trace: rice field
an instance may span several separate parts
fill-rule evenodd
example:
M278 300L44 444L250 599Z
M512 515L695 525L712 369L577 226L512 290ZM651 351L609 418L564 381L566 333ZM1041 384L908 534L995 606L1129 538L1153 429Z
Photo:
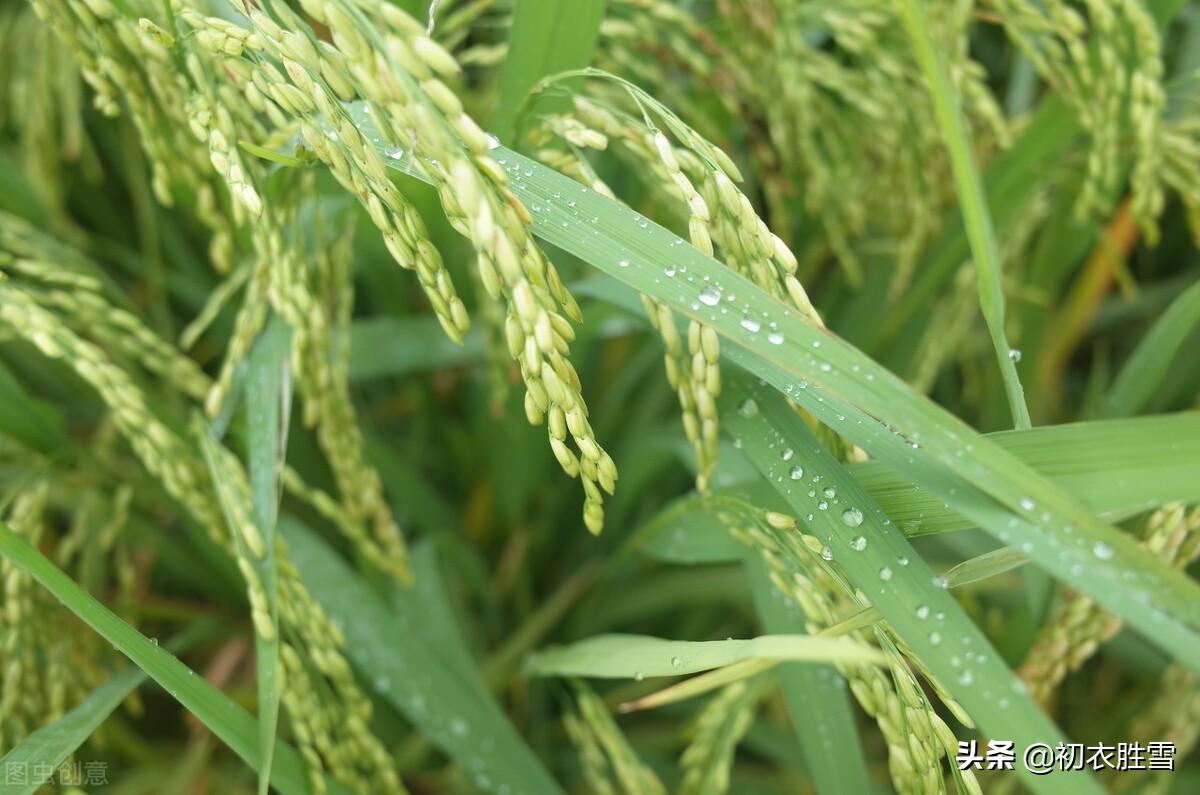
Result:
M565 795L1182 794L1200 788L1200 134L1200 4L1169 0L0 0L0 794Z

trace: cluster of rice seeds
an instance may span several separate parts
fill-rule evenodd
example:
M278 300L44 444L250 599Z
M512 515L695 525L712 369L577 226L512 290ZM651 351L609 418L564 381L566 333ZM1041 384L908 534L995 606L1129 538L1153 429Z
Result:
M273 604L260 577L261 565L267 553L264 540L251 515L251 496L244 470L233 454L207 436L201 427L201 442L214 477L213 483L235 541L237 565L246 583L254 629L265 641L279 641L283 676L287 684L282 690L284 704L301 751L308 765L310 788L317 793L325 791L325 771L356 793L404 792L389 756L368 728L373 707L358 686L343 655L344 638L308 593L288 559L286 547L280 538L276 540L277 590ZM286 629L286 638L280 638L280 628Z
M396 771L391 754L370 729L372 705L357 683L343 652L345 641L341 632L312 597L287 555L286 548L280 538L276 550L278 569L278 609L281 628L285 630L280 649L285 685L281 692L297 744L309 767L310 790L317 795L326 792L322 769L357 795L385 792L404 794L405 790Z
M63 209L65 179L73 169L81 169L86 180L93 181L100 175L98 159L84 127L82 86L78 71L69 54L64 54L56 35L32 13L27 4L7 4L0 12L0 69L6 76L0 88L0 129L10 129L16 136L24 173L46 208Z
M897 18L894 4L880 0L861 0L846 4L809 3L802 0L761 0L746 14L740 4L718 4L726 23L741 31L724 67L747 104L746 113L762 116L767 145L752 143L749 148L755 158L785 175L788 185L769 186L777 206L799 192L808 211L820 222L826 244L853 281L862 275L857 245L867 233L892 247L895 264L893 295L906 287L921 250L940 226L941 210L953 196L944 147L936 127L927 123L932 109ZM951 72L963 97L965 110L982 135L1001 145L1009 138L1003 114L986 84L983 68L968 57L966 4L943 4L931 10L937 37L951 57Z
M271 101L282 113L299 120L306 143L368 210L397 261L416 270L435 312L452 338L459 339L467 325L466 313L434 248L426 240L418 218L389 181L380 156L343 111L339 101L359 97L366 101L380 135L408 147L434 182L452 225L474 243L481 280L490 298L506 304L505 335L511 355L519 362L527 390L526 413L535 422L550 414L552 450L569 475L581 474L586 494L584 520L595 533L603 526L602 493L615 487L616 466L595 440L580 392L579 378L566 357L573 331L567 318L579 320L578 307L528 233L529 214L507 187L507 174L488 154L491 144L442 80L457 75L459 66L412 18L390 5L362 8L350 2L305 2L304 11L331 31L334 45L319 42L301 19L285 8L274 9L290 28L286 30L256 8L244 7L261 50L253 53L243 44L251 82L262 102ZM569 429L578 454L567 446L564 428Z
M651 175L648 184L686 209L689 240L696 248L712 256L716 242L726 263L777 297L792 303L817 323L821 322L796 276L797 261L788 248L757 215L748 199L737 189L729 175L738 176L736 168L717 148L671 116L672 129L683 130L687 140L677 147L663 131L631 115L612 110L605 100L576 95L572 101L576 117L552 116L534 131L532 138L540 156L548 162L573 165L572 172L586 184L597 185L578 148L606 149L611 142L620 143L619 151ZM697 487L705 492L717 458L718 426L715 402L720 393L719 342L714 331L694 321L688 324L685 349L672 312L661 302L642 295L646 313L664 342L666 375L680 402L685 432L696 453L698 465ZM752 333L762 330L763 320L747 316L742 326ZM566 152L546 145L556 135L570 147Z
M1079 669L1097 650L1101 644L1112 638L1124 626L1122 621L1104 610L1091 599L1075 592L1068 592L1059 607L1046 623L1018 672L1028 685L1030 694L1042 703L1048 703L1067 674ZM1200 506L1187 510L1182 505L1174 504L1158 509L1149 516L1144 527L1142 545L1168 563L1182 570L1200 556Z
M683 776L677 792L681 795L722 795L729 791L731 771L737 746L751 726L761 701L776 684L776 678L770 673L763 673L725 686L707 702L696 718L691 741L681 756L680 763Z
M869 665L838 665L858 703L877 723L889 750L889 767L893 785L901 795L919 795L948 792L942 771L945 759L952 763L957 750L957 738L926 698L912 667L913 657L905 654L895 635L884 626L871 633L863 629L852 634L858 641L880 645L892 660L888 673ZM818 538L804 534L790 516L766 512L758 522L725 513L720 517L740 540L759 553L766 562L774 585L804 612L809 633L816 633L838 622L838 618L868 606L864 595L855 590L833 562L824 560L825 547ZM954 702L927 672L922 672L943 701L968 726L972 724L962 707ZM955 775L960 787L968 793L980 793L978 782L970 770Z
M291 679L285 703L291 717L309 726L315 756L306 754L309 761L320 765L311 770L315 788L323 768L358 793L377 792L369 782L397 783L384 791L401 791L387 754L366 726L371 704L356 686L341 650L344 642L308 592L280 546L276 552L279 569L279 619L285 637L299 638L292 646L283 644L284 662L296 657L303 664L297 669L285 665L285 674L297 677L315 671L325 678L334 695L316 697L329 691L324 686L303 690L304 679ZM33 343L47 356L62 360L95 389L108 407L119 431L150 473L205 528L216 543L236 558L244 575L250 569L244 556L239 556L218 505L245 498L240 486L223 501L216 499L215 486L192 447L149 412L143 395L126 373L114 364L101 349L77 336L20 289L0 283L0 321ZM254 554L265 543L243 512L234 515L242 543ZM256 630L265 634L262 588L254 588L255 577L249 587ZM225 458L226 475L237 463ZM240 473L232 482L245 480Z
M695 17L677 5L666 0L614 0L608 3L606 15L600 27L598 44L593 62L598 68L627 77L688 118L702 124L712 120L695 102L696 92L689 90L688 84L712 85L715 64L720 60L715 40ZM732 95L721 93L716 96L733 113L738 100ZM721 131L715 125L703 127L706 134L718 135ZM679 80L680 74L686 75L686 82Z
M102 662L107 646L94 635L78 631L75 617L60 605L25 572L6 559L0 560L0 657L4 687L0 694L0 747L12 747L33 730L60 717L104 680L108 672ZM54 540L59 565L71 565L74 575L99 587L103 558L112 550L112 529L123 524L128 495L112 501L102 500L89 488L84 499L64 506L52 501L57 493L79 494L66 486L71 482L55 473L29 482L13 495L5 519L14 532L34 546L47 545L47 510L70 512L76 521L71 529ZM98 540L104 548L87 550L77 562L70 559L90 533L79 531L79 520L92 520L81 505L94 507L97 513L112 511ZM121 580L127 583L132 573L126 562L121 568Z
M0 583L3 589L0 617L1 643L4 688L0 695L0 745L11 747L47 718L47 711L52 718L62 714L65 701L64 679L48 679L41 660L43 654L59 644L54 637L47 637L47 624L37 615L41 600L38 587L31 577L5 558L0 563ZM14 531L32 544L37 544L43 531L42 515L47 489L44 480L25 489L16 496L8 512L7 521Z
M40 18L50 25L75 56L84 79L93 90L97 108L107 116L118 116L123 105L138 132L151 167L153 194L165 206L173 205L177 196L189 197L189 207L212 234L209 248L210 260L220 273L233 268L237 221L222 207L209 173L208 154L203 146L198 146L189 131L191 93L187 78L176 66L170 49L176 42L149 18L159 16L160 7L146 2L138 9L147 15L138 24L123 16L108 0L36 0L31 4Z
M342 509L349 521L338 526L355 529L349 537L361 554L398 579L405 580L409 574L403 537L384 496L381 479L374 467L367 462L362 435L350 393L348 371L349 320L353 297L350 238L347 234L331 245L318 238L307 256L293 250L286 256L292 267L278 269L278 307L294 330L295 385L303 402L303 422L316 429L317 439L328 461L342 499ZM368 524L372 528L369 536L359 530ZM314 262L315 268L305 268L304 262Z
M1200 676L1182 664L1170 664L1161 676L1158 696L1133 718L1123 736L1131 742L1166 742L1174 744L1176 759L1186 759L1200 740ZM1166 795L1175 779L1174 771L1145 772L1141 771L1119 773L1108 770L1112 791L1119 793L1136 792L1140 795Z
M127 372L117 366L101 348L70 331L55 315L43 308L26 292L10 284L0 282L0 321L37 347L46 357L63 361L92 387L109 410L116 426L146 468L219 544L227 548L228 539L219 510L214 505L203 466L186 443L151 412L141 391Z
M278 631L272 611L271 600L260 575L268 553L267 542L252 516L250 487L244 471L234 455L215 440L201 421L195 423L194 429L211 476L211 483L222 508L230 535L234 539L233 548L238 568L246 583L252 622L258 635L267 642L278 640Z
M567 713L565 723L568 734L580 750L584 778L595 795L621 794L636 795L666 795L667 791L650 767L641 761L600 698L583 681L572 682L577 713Z
M1145 5L1135 0L1085 0L1086 16L1062 0L1035 3L1028 0L991 0L1012 41L1072 108L1091 140L1086 165L1086 178L1077 205L1080 213L1105 213L1121 174L1119 161L1123 136L1132 142L1134 164L1131 179L1134 214L1150 241L1157 239L1157 219L1164 206L1163 182L1170 170L1165 165L1162 114L1167 101L1161 83L1164 72L1157 28ZM1130 129L1124 130L1125 117Z
M1188 221L1194 240L1200 241L1200 114L1191 114L1166 125L1162 135L1163 180L1177 193L1187 212Z

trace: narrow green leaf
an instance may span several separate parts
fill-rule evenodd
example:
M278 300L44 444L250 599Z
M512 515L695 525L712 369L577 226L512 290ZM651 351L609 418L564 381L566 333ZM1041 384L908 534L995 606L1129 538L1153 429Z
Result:
M36 730L11 749L0 761L0 771L23 771L30 774L21 783L6 775L4 781L0 781L0 795L32 795L53 776L55 771L104 721L112 712L145 678L145 673L137 668L131 668L113 677L91 692L82 702L58 719Z
M521 110L530 91L543 77L589 65L595 47L604 13L605 0L516 0L507 56L500 75L499 100L492 126L496 134L504 141L511 142Z
M429 740L472 772L480 789L491 792L562 793L560 789L509 722L497 703L470 680L460 675L458 664L448 661L443 652L444 643L434 647L422 641L430 631L427 623L436 619L421 608L421 601L398 598L388 602L373 591L313 532L288 516L279 522L293 562L309 590L345 634L347 656L378 695L402 712Z
M1097 515L1114 521L1170 502L1200 502L1200 458L1193 452L1200 447L1200 413L1069 424L988 434L989 439L1090 508ZM684 565L738 561L744 548L710 512L712 497L692 496L679 499L651 519L638 534L641 552L660 561ZM978 524L949 505L935 493L915 486L903 471L876 460L849 464L846 468L894 523L908 538L971 528ZM754 473L755 481L738 481L729 490L762 505L774 490Z
M6 771L5 780L0 781L0 795L31 795L53 777L53 772L92 735L125 698L145 680L146 673L134 666L116 674L95 689L81 702L54 721L37 729L11 748L0 761L0 771ZM213 626L210 622L200 621L165 645L174 654L190 645ZM29 774L22 783L11 779L6 772L19 770Z
M0 553L16 566L30 575L101 636L159 684L253 769L258 770L261 756L255 718L182 663L165 649L145 637L81 588L44 556L4 524L0 522ZM289 746L277 740L271 777L272 786L283 795L309 795L306 766L299 754ZM335 782L327 779L326 786L329 793L340 795L346 791Z
M257 341L248 358L245 385L245 405L247 416L248 473L250 482L253 518L265 542L267 554L255 564L266 595L270 619L276 629L275 636L268 640L259 633L255 635L257 688L259 700L259 743L265 754L259 770L259 795L267 795L280 706L281 694L275 544L276 523L280 496L279 481L285 463L291 396L290 374L291 330L280 316L274 315ZM237 528L230 528L236 536Z
M1148 331L1124 365L1105 400L1102 413L1109 418L1135 414L1150 398L1161 384L1185 341L1200 324L1200 279L1177 297Z
M622 703L619 708L621 712L629 712L650 709L694 698L731 683L748 678L776 667L780 664L775 660L759 658L752 658L699 674L630 702ZM793 662L789 665L801 665Z
M981 632L944 588L940 587L927 565L848 471L822 448L802 419L782 397L735 377L727 386L729 402L743 408L727 414L726 425L764 476L786 501L807 532L823 540L833 560L931 672L989 736L1013 740L1021 750L1034 742L1054 743L1063 738ZM1023 773L1027 786L1037 793L1098 793L1102 791L1092 778L1076 772L1059 772L1043 777ZM796 465L805 471L802 479L794 480L786 475ZM793 449L793 455L786 463L781 460L780 449ZM816 498L807 495L819 484Z
M786 663L779 666L778 673L785 702L793 728L799 741L805 766L821 795L867 795L873 791L845 680L834 666ZM745 555L745 565L757 611L765 631L773 634L806 632L805 618L799 607L783 596L771 581L766 565L759 554L751 552Z
M1004 300L999 249L983 186L974 161L971 141L956 92L936 51L921 4L924 0L901 0L902 18L933 99L935 113L949 152L963 216L975 263L981 309L991 336L1015 425L1019 429L1031 427L1029 413L1004 328Z
M749 639L736 639L721 641L676 641L646 636L614 633L596 636L567 646L549 648L531 655L525 669L529 676L578 676L604 678L635 678L682 675L715 669L752 659L777 661L883 663L885 659L877 650L846 639L830 639L804 635L770 635Z
M1093 514L1113 521L1172 501L1200 501L1200 460L1193 451L1200 448L1200 415L1193 413L1123 420L1077 423L987 434L987 438L1089 508ZM969 528L977 523L946 504L935 491L917 490L902 469L875 461L849 465L850 471L906 535L913 536Z

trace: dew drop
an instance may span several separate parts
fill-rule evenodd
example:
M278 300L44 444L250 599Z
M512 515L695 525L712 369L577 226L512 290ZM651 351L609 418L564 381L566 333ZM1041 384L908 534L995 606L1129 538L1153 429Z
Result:
M1013 348L1008 351L1008 358L1014 362L1020 362L1022 357L1022 353L1020 349Z
M791 480L796 481L800 480L804 476L804 471L802 467L798 466L793 466L789 472L789 476Z
M752 418L758 415L759 409L756 402L751 398L747 398L740 406L738 410L739 414L745 418Z
M841 516L842 522L849 527L857 527L861 525L863 521L863 514L858 508L849 508L844 511Z
M817 505L818 509L823 511L828 509L828 502L824 500L820 500Z
M916 608L916 615L919 619L923 620L927 619L930 613L930 609L926 605L921 605Z
M789 461L794 456L794 452L792 448L787 448L782 451L781 456L782 461Z
M783 334L777 331L775 331L768 334L767 338L768 342L774 345L781 345L784 340Z
M867 544L867 541L865 537L860 535L854 538L851 543L851 547L856 551L860 551L864 550Z
M720 300L720 290L711 284L705 286L698 295L699 301L707 306L716 306Z
M885 566L879 570L879 576L882 581L886 582L891 580L893 576L893 573L890 567Z
M1112 547L1102 541L1097 541L1093 547L1093 553L1095 557L1101 560L1110 560L1114 555Z
M623 259L618 262L618 267L625 268L629 267L630 263L628 259Z
M928 638L931 644L935 646L941 644L942 637L940 633L936 631L929 633Z
M673 656L670 660L672 667L679 668L682 664L682 659L678 656Z
M823 560L828 561L832 561L834 556L830 547L826 546L823 546L820 553Z

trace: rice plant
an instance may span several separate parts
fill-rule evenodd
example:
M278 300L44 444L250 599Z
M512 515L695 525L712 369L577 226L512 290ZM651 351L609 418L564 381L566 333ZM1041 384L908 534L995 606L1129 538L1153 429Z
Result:
M0 793L447 793L639 795L1196 792L1200 780L1200 300L1200 5L1165 0L0 0Z

